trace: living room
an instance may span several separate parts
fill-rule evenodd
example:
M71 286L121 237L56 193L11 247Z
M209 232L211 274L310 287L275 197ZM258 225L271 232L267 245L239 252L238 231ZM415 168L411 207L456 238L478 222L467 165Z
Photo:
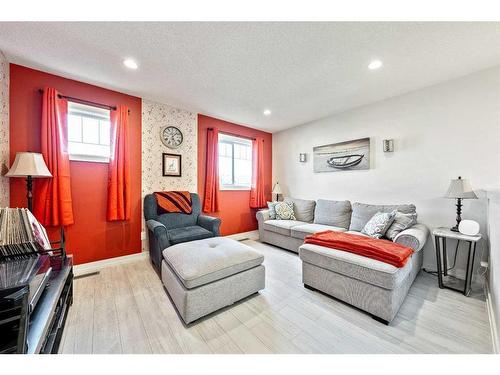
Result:
M311 358L299 354L392 354L439 354L495 354L499 352L500 306L499 255L500 185L500 22L471 16L437 22L401 15L390 19L315 22L307 16L300 22L241 21L241 17L223 19L236 22L179 22L126 18L79 22L61 13L60 22L33 17L29 22L14 17L0 21L0 296L1 353L58 354L53 360L82 360L75 354L121 354L98 359L110 367L131 354L210 354L220 365L236 357L248 362L253 354L295 354L291 358L309 366ZM203 364L203 357L170 357L176 365ZM437 365L447 369L451 362L432 355ZM466 366L495 366L473 360Z

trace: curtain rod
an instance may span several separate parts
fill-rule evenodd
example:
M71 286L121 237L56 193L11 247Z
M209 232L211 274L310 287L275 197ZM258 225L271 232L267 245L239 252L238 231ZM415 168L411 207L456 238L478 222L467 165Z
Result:
M256 140L256 138L244 136L237 134L224 131L219 131L219 133L220 133L236 137L252 140ZM206 129L210 130L214 130L214 128L210 128L212 127Z
M104 104L94 102L86 100L68 96L63 96L65 95L58 94L58 98L63 99L65 99L69 101L77 103L90 105L92 106L115 111L118 108L115 106L111 106ZM39 92L43 94L44 90L39 88ZM130 109L129 112L130 114Z

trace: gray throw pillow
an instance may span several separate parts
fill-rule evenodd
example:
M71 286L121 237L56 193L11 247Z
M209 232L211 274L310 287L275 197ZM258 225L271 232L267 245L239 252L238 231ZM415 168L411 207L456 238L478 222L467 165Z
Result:
M296 220L294 213L293 204L292 202L278 202L275 206L276 216L276 220Z
M385 237L393 241L396 236L401 232L411 227L417 223L417 213L412 213L406 214L399 212L397 212L393 222L386 232Z
M275 206L278 202L267 202L268 207L269 211L269 218L273 220L276 219L276 215Z
M284 201L293 203L293 208L296 220L307 222L312 222L314 218L314 211L316 203L314 200L307 200L291 198L286 197Z
M376 213L365 225L361 232L362 233L374 238L379 239L383 237L387 230L391 225L396 215L396 211L393 211L389 213L380 212Z
M413 204L393 205L377 205L365 204L356 202L352 204L352 215L349 230L354 231L361 231L369 220L378 212L390 212L395 210L402 213L415 213L416 209Z
M314 214L314 223L338 227L348 229L351 219L351 203L348 201L338 201L330 200L318 199L316 203L316 208Z

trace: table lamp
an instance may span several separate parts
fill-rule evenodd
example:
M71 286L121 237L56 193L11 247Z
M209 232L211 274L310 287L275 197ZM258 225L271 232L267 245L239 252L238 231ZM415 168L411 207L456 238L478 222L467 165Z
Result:
M8 177L26 177L27 191L28 209L32 211L33 202L32 187L33 178L43 178L52 177L52 176L45 163L42 154L30 152L18 152L16 155L15 160L12 166L5 176Z
M278 182L274 185L272 192L272 194L276 194L276 201L279 201L279 196L283 194L280 186Z
M457 209L456 224L454 227L450 228L452 231L459 232L458 227L461 221L461 217L462 199L478 199L478 198L472 189L470 184L467 179L462 179L459 175L458 179L451 180L448 190L445 195L445 198L457 199L457 203L456 205Z

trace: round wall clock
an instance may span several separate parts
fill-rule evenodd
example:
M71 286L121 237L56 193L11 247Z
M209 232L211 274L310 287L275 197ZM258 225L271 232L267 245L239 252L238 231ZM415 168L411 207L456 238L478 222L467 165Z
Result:
M162 127L160 134L160 136L161 140L166 147L173 149L177 148L182 144L183 140L183 135L181 131L176 127L172 126L167 126L163 128Z

